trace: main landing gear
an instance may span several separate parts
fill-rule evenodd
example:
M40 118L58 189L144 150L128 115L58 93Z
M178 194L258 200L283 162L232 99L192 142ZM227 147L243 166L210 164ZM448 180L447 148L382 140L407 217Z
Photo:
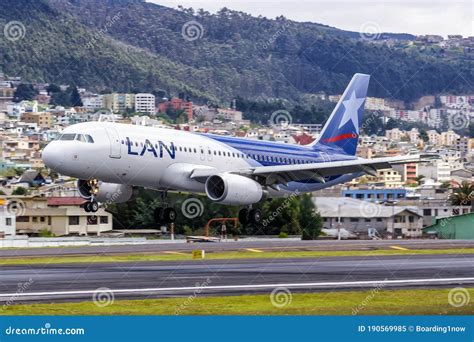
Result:
M96 200L92 199L91 200L85 203L84 206L84 210L89 213L93 213L97 212L99 208L99 204Z
M164 223L172 223L176 221L177 215L176 211L172 208L170 207L162 208L164 207L159 207L154 210L154 218L155 222L159 224Z
M162 203L164 207L157 207L154 211L154 219L157 224L164 224L173 223L176 221L177 215L176 211L172 208L171 207L167 207L167 193L162 191L161 196L161 203Z
M242 225L249 224L249 223L253 224L257 224L261 222L262 218L262 214L260 210L258 209L244 208L240 210L238 215L239 221Z

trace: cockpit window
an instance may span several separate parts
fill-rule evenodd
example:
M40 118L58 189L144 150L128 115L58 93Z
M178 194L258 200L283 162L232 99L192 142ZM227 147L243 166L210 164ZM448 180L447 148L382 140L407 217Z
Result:
M64 141L70 141L75 140L76 134L69 134L65 133L67 134L62 134L59 139L59 140Z
M76 136L76 140L82 142L86 142L86 140L83 134L77 134Z
M67 134L63 134L57 138L57 140L64 141L72 141L74 140L87 143L94 143L93 137L89 135L69 133L65 133Z

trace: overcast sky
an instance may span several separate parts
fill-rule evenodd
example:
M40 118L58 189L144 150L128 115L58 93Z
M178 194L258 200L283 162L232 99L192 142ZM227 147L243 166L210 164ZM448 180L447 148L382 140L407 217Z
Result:
M281 15L296 21L307 21L320 23L351 31L367 31L379 29L383 32L400 32L416 34L436 34L446 36L450 34L461 34L465 36L474 36L474 1L468 0L410 0L379 0L333 0L219 0L146 0L166 6L175 8L179 5L196 9L201 8L213 13L223 7L246 12L256 16L261 15L271 18Z

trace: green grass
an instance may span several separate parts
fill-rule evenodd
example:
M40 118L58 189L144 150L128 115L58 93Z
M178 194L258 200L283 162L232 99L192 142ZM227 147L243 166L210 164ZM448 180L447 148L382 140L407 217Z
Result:
M409 250L381 250L359 251L279 251L263 252L259 253L247 251L224 252L206 253L206 260L231 259L237 259L254 258L252 259L268 258L273 259L282 258L348 256L374 256L397 255L415 255L438 254L469 254L474 253L474 248L458 249L431 249ZM105 254L93 256L70 256L15 258L4 258L0 259L0 266L5 265L58 264L67 263L119 262L159 261L171 261L192 260L192 254L189 252L181 254L168 254L163 252L154 254L135 254L109 255Z
M273 306L269 295L256 295L213 297L193 297L138 300L115 300L109 306L99 307L92 302L16 305L10 306L0 311L0 315L177 315L323 315L470 315L474 314L474 305L472 301L465 305L458 308L451 306L448 302L449 289L419 290L388 290L382 289L378 292L370 291L352 291L302 294L298 293L292 294L290 303L280 308ZM470 297L474 299L474 288L469 288Z

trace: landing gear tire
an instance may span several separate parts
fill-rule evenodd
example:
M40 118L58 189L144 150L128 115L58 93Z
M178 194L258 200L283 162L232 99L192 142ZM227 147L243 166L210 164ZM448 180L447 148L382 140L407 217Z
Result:
M157 207L154 212L154 216L155 222L159 224L166 223L172 223L176 221L177 215L176 211L172 208L165 208Z
M164 221L168 223L172 223L175 222L177 216L176 211L172 208L166 208L164 211L163 215Z
M260 210L258 209L251 209L249 215L249 221L254 224L256 224L260 223L262 218L262 214Z
M245 209L241 209L238 214L238 217L240 224L244 225L249 223L249 210L244 208Z
M89 213L91 212L94 213L98 211L99 207L99 206L98 202L94 201L89 201L91 202L87 202L84 206L84 210Z

